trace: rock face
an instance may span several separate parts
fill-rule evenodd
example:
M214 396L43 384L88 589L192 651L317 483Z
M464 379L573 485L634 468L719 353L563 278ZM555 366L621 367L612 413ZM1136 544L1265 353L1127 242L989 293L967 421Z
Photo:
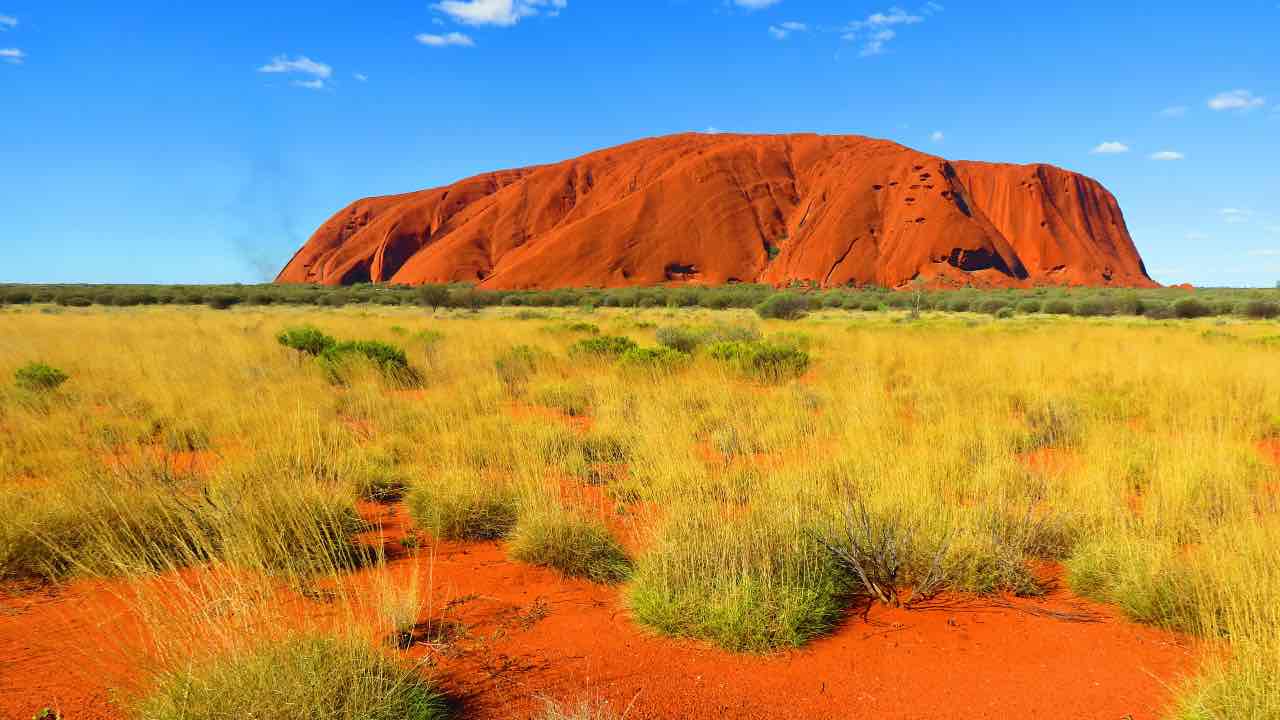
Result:
M1130 237L1115 197L1093 179L1047 165L1013 165L944 160L891 142L855 136L684 134L638 141L555 164L480 175L446 187L356 201L325 222L279 274L277 282L339 284L362 282L422 283L464 281L495 289L745 282L901 286L919 275L933 286L1024 287L1038 284L1155 287Z

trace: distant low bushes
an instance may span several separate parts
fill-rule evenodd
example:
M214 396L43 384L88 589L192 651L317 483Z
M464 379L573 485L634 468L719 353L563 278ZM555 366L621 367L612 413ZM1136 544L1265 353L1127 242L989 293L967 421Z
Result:
M804 316L809 311L809 300L804 296L796 293L784 292L769 297L756 305L755 310L760 317L787 320L795 320Z

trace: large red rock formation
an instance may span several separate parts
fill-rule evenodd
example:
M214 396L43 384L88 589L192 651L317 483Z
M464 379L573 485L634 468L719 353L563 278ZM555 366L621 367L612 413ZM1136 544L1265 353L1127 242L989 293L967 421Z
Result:
M280 273L277 282L340 284L367 282L413 283L471 281L484 288L606 287L681 282L718 284L735 281L900 286L920 275L933 285L1026 286L1037 284L1152 286L1114 197L1093 179L1047 165L1013 165L944 160L891 142L855 136L686 134L637 141L555 164L484 174L445 187L354 202L323 224Z

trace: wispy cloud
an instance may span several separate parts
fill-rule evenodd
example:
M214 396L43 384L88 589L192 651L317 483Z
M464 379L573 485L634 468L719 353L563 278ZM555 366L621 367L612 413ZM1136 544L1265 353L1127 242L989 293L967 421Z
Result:
M1188 110L1188 106L1170 106L1161 110L1156 114L1160 117L1169 118L1176 118L1185 116Z
M864 19L851 22L841 28L841 37L845 40L862 44L858 55L866 57L882 54L890 41L897 37L898 31L894 28L918 24L943 11L944 7L937 2L928 2L919 11L911 12L895 6L886 11L873 13Z
M10 64L18 65L24 62L26 55L23 50L16 48L0 48L0 61Z
M353 73L352 77L359 82L367 82L369 78L366 74L362 73Z
M8 30L15 27L20 23L16 17L5 15L0 15L0 31Z
M1130 152L1130 147L1122 142L1116 141L1107 141L1101 143L1093 148L1090 152L1092 154L1118 154Z
M451 32L444 34L434 34L422 33L415 36L417 42L424 45L434 47L447 47L451 46L466 47L474 47L475 44L472 38L465 34L458 32Z
M750 10L755 10L767 8L779 4L782 0L732 0L735 6L744 8Z
M1219 214L1226 223L1236 224L1248 222L1253 214L1251 210L1230 207L1219 210Z
M297 79L292 82L294 86L315 90L324 89L333 73L332 67L325 63L312 60L304 55L291 59L285 55L280 55L275 57L267 64L259 68L257 72L271 74L284 74L309 76L309 78Z
M1160 161L1175 161L1185 159L1185 155L1180 152L1169 150L1154 152L1149 157L1150 159Z
M934 131L930 136L930 138L933 142L938 143L943 142L945 138L944 132L940 131Z
M789 21L774 25L770 25L768 31L773 37L779 40L785 39L793 33L804 32L808 30L808 26L804 23L793 21Z
M521 19L541 14L554 17L567 7L567 0L446 0L434 4L434 8L460 23L477 26L488 25L507 27L517 24Z
M1249 90L1240 89L1222 92L1207 101L1208 107L1216 111L1239 110L1245 111L1260 107L1266 104L1265 98L1256 96Z

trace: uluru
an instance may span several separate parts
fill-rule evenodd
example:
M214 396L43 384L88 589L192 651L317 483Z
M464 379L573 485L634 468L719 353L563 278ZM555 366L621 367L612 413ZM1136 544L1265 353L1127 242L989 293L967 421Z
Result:
M337 285L372 282L408 284L470 282L487 289L540 289L564 287L611 287L673 283L722 284L736 282L900 287L918 277L936 287L1029 287L1039 285L1154 287L1112 194L1092 178L1049 165L951 161L892 142L859 136L702 134L690 133L640 140L557 163L481 174L444 187L354 201L323 224L277 276L277 282Z

